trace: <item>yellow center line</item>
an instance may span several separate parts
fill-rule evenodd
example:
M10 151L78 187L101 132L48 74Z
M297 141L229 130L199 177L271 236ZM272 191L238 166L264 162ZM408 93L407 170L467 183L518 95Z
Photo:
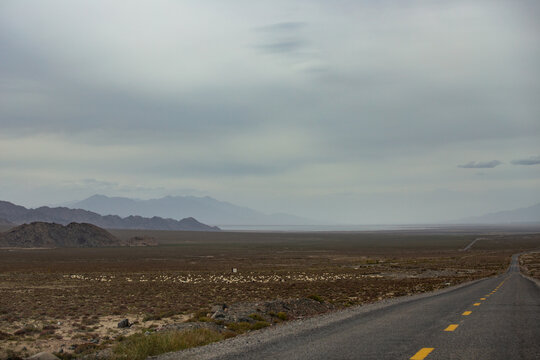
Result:
M459 325L457 324L453 324L449 325L446 329L443 330L445 331L449 331L451 332L455 330Z
M465 312L464 311L462 315L464 316L467 316L471 314L473 312L471 311L466 311Z
M410 360L422 360L426 358L434 349L435 348L421 348L412 358L411 356Z
M478 306L482 303L474 303L473 306Z

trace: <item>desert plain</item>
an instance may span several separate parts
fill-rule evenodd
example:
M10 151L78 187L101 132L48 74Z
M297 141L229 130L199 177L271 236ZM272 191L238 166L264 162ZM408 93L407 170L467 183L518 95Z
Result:
M104 358L127 358L112 351L132 336L146 335L189 322L194 324L205 323L223 325L228 331L215 340L240 334L248 330L269 326L279 326L280 322L391 298L435 290L473 280L496 275L506 271L512 254L526 252L521 258L522 272L540 279L540 255L531 251L540 248L540 228L464 228L363 232L206 232L109 230L120 239L142 236L155 238L159 246L137 247L25 249L8 248L0 249L0 358L23 358L41 351L51 352L62 358L87 357L97 353ZM240 319L240 325L213 318L212 314L218 309L233 307L238 304L251 304L254 311L250 319ZM296 301L294 309L291 305L278 313L265 313L259 304L275 301ZM119 329L118 322L127 318L131 326Z

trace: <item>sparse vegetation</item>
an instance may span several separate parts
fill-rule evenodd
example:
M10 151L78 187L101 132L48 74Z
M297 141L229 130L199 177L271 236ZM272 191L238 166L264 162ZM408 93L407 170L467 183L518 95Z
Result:
M270 323L269 323L265 321L257 321L256 323L251 326L251 330L257 330L270 326Z
M320 303L324 302L324 301L321 296L314 294L310 295L309 294L308 298L316 301Z
M210 318L211 308L217 304L233 304L283 299L311 299L311 308L316 300L326 309L343 307L372 302L386 298L428 291L499 273L505 270L513 253L540 246L540 235L488 236L467 252L459 251L478 236L422 233L302 234L186 233L159 232L143 232L167 244L155 247L24 250L0 250L0 347L21 349L25 347L36 352L44 342L80 344L96 339L101 344L129 339L132 333L144 334L168 322L186 320L181 314L194 314L191 321L227 325L229 331L220 335L226 337L299 317L295 309L269 308L265 314L255 309L247 311L248 321L238 323ZM522 257L522 266L534 273L538 263L536 258ZM120 330L115 325L125 317L136 323L132 328ZM119 238L129 238L141 233L133 231L111 231ZM230 273L232 266L242 270L237 273ZM102 327L106 318L110 327ZM315 311L300 316L314 315Z
M248 316L250 317L250 318L257 321L265 321L265 318L260 315L261 314L254 313Z
M173 331L160 333L156 333L149 335L137 334L126 338L121 342L114 346L112 360L142 360L148 357L168 352L175 351L208 344L214 342L224 339L224 335L208 329L196 329L185 331Z
M236 333L240 334L253 330L257 330L270 326L270 323L269 323L265 321L258 321L254 323L247 322L243 322L229 323L226 325L228 329Z

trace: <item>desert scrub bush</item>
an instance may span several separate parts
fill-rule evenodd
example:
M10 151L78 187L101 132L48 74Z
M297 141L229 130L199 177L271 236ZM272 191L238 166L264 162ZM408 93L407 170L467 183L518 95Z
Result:
M18 360L22 360L27 356L21 352L14 351L10 349L9 348L6 352L6 358L9 359Z
M155 333L150 335L137 334L127 337L113 348L111 360L118 360L125 359L134 360L143 360L150 356L153 356L168 352L176 351L198 346L204 345L224 339L223 335L215 331L208 329L195 329L186 331L175 331L159 333Z
M207 316L211 312L206 309L202 309L204 310L200 310L193 314L193 316L189 319L186 321L191 322L199 322L197 321L204 322L208 322L213 320Z
M14 336L15 335L19 336L30 335L40 332L40 330L39 329L35 327L30 325L27 325L22 328L14 332Z
M99 319L97 318L91 317L83 317L81 321L81 324L85 326L89 326L98 324L99 323Z
M257 321L256 323L251 326L252 331L253 330L257 330L270 326L270 324L268 322L264 321Z
M234 322L232 323L227 323L226 326L228 329L240 334L248 331L251 330L251 323L247 322Z
M288 320L288 314L284 312L278 312L275 316L281 320L285 321Z
M77 354L89 354L95 351L98 347L96 344L90 343L83 343L85 344L81 344L77 345L74 351Z
M143 317L142 321L145 322L155 320L160 320L163 318L159 315L155 314L147 314Z
M310 295L309 294L308 298L316 301L320 303L323 303L324 301L322 297L318 295L314 294Z
M254 313L252 314L250 314L249 317L254 320L259 321L265 321L265 318L260 315L261 314Z

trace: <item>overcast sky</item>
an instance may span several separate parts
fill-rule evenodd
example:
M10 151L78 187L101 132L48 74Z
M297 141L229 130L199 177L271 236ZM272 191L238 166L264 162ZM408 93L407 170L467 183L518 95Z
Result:
M205 195L268 212L282 212L346 223L427 223L540 203L540 4L537 0L482 0L228 1L1 1L0 9L0 199L28 206L62 203L96 194L148 198L170 195Z

